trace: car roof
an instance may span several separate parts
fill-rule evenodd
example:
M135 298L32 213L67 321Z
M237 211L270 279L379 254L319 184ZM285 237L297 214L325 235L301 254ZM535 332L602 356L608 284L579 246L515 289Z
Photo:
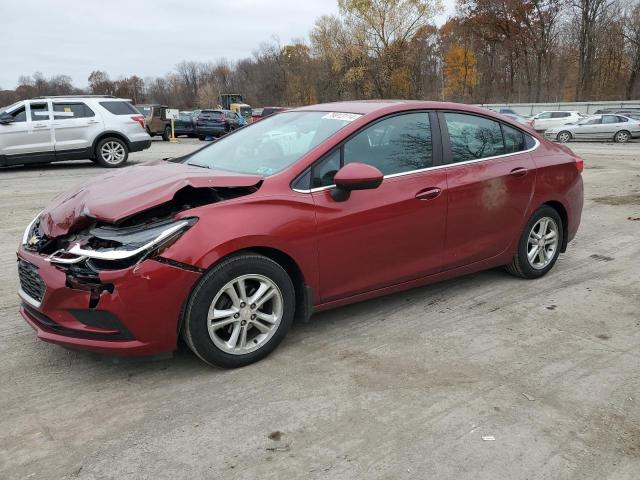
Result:
M391 113L395 111L416 110L424 109L427 110L457 110L480 114L493 116L498 119L503 117L495 112L491 111L487 109L467 104L448 102L427 101L413 100L359 100L357 101L350 101L334 102L305 106L292 109L287 111L314 111L337 112L352 113L364 115L371 114L378 112Z

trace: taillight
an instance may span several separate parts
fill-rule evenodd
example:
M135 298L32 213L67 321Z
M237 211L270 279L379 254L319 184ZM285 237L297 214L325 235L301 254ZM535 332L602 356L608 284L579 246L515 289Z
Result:
M575 157L576 167L579 173L582 173L584 168L584 162L582 158L577 156Z
M132 118L131 119L139 123L144 130L145 127L145 121L144 116L140 115L134 115L130 117Z

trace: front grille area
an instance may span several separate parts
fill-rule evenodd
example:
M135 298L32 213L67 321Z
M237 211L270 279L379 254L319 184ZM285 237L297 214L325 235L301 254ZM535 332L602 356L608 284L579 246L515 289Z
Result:
M45 290L45 285L38 272L37 267L19 258L18 263L18 268L20 284L23 291L36 301L41 302L43 298Z

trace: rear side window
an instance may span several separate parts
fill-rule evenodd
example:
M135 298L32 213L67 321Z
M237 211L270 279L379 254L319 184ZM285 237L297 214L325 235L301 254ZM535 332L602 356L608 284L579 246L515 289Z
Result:
M551 112L545 112L536 116L537 119L547 119L551 118Z
M629 119L625 117L618 116L617 119L618 119L618 123L622 123L630 121L629 120Z
M503 124L502 127L503 131L505 150L505 154L514 153L525 150L527 149L525 135L524 133L516 129L509 126Z
M59 120L65 119L94 117L95 113L84 103L53 103L54 119Z
M111 113L115 115L135 115L141 113L136 110L134 106L128 102L120 101L106 101L104 102L98 102L101 106Z
M454 113L444 113L447 126L452 156L452 162L455 163L495 156L504 154L505 151L500 124L495 121L473 115Z

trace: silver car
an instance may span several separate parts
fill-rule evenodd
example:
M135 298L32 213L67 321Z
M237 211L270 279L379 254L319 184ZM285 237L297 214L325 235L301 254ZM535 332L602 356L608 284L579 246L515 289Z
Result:
M151 139L146 131L144 118L128 100L109 96L70 96L66 97L45 97L21 101L7 107L0 107L0 166L40 163L69 160L90 159L104 167L120 167L127 161L129 152L140 151L150 147Z
M640 120L626 116L613 114L604 114L591 116L574 123L548 129L543 133L546 138L564 143L574 140L588 139L591 140L611 140L621 143L626 143L629 139L640 137Z

